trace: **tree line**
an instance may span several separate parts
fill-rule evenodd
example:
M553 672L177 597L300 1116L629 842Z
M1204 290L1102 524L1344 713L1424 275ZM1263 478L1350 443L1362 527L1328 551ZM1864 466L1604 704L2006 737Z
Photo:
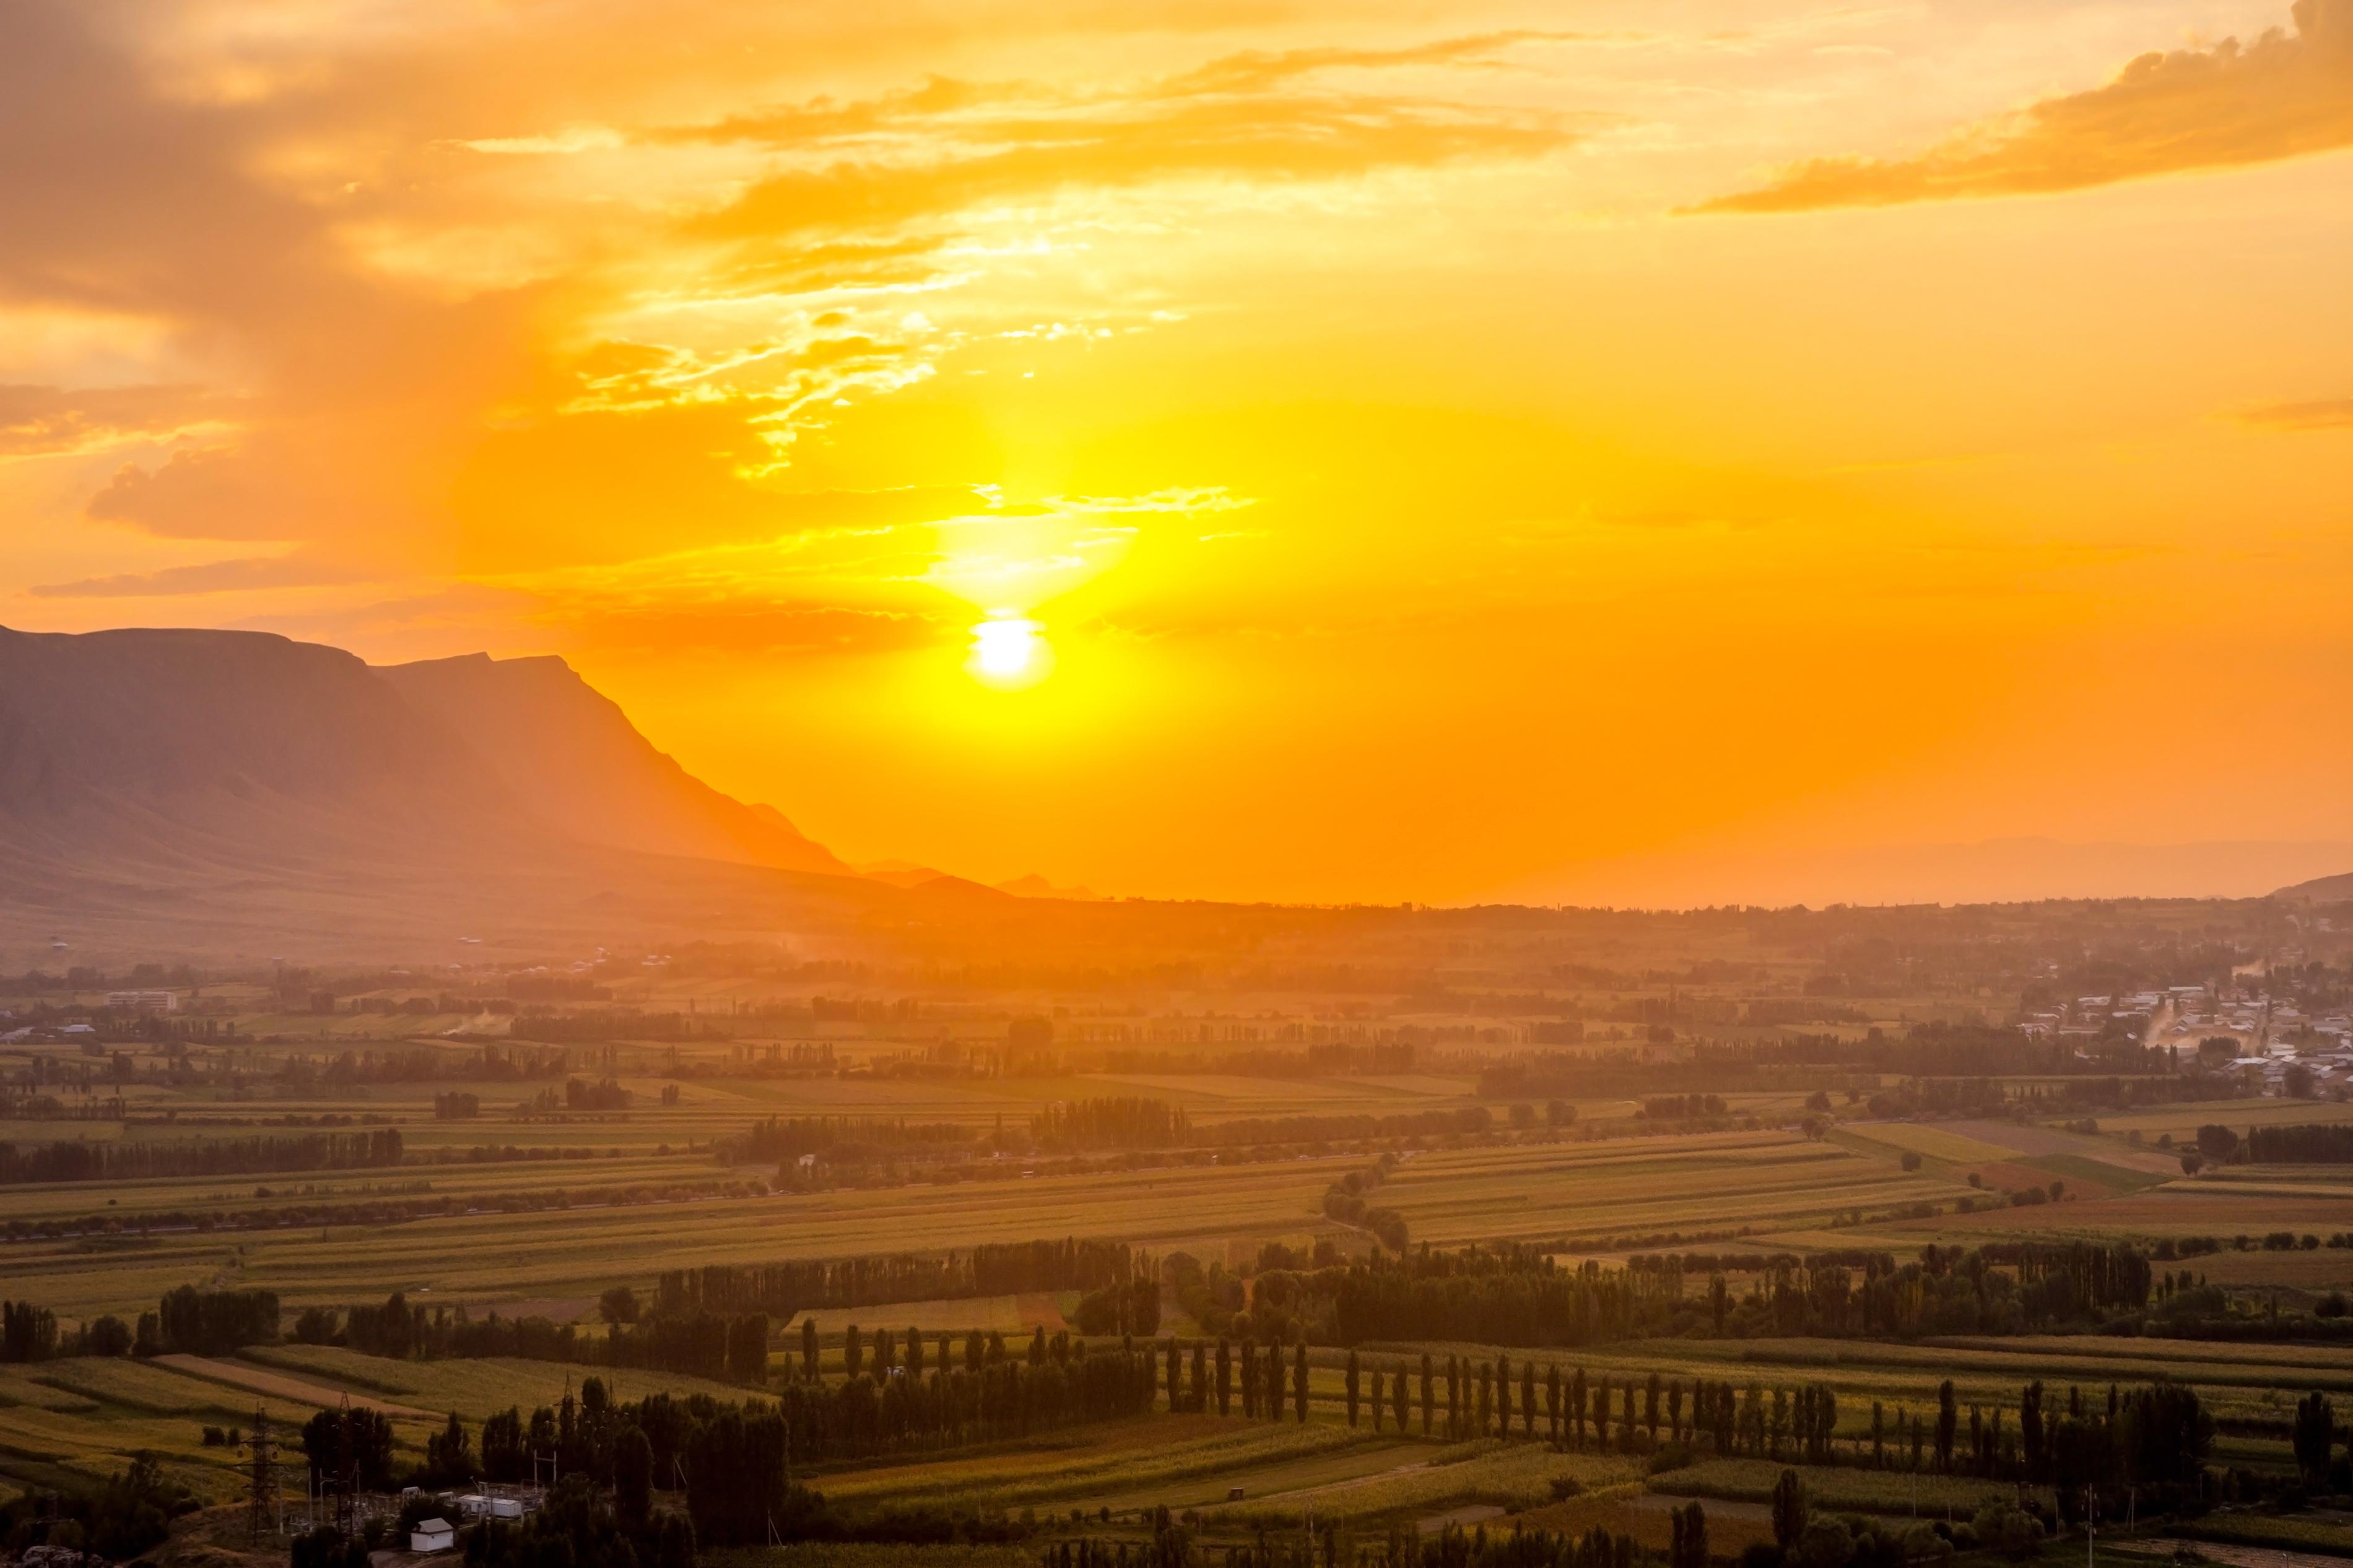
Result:
M1047 1105L1029 1118L1030 1142L1040 1149L1067 1152L1118 1149L1163 1149L1182 1146L1190 1141L1191 1121L1185 1110L1156 1099L1138 1097L1100 1097Z
M1261 1530L1251 1542L1229 1544L1204 1542L1164 1507L1154 1511L1149 1539L1140 1542L1084 1536L1053 1542L1043 1552L1042 1568L1332 1568L1335 1563L1352 1563L1358 1568L1705 1568L1708 1560L1704 1512L1697 1502L1672 1510L1672 1550L1662 1558L1632 1538L1595 1526L1583 1535L1514 1525L1508 1532L1451 1524L1430 1536L1392 1525L1379 1541L1344 1540L1341 1528L1328 1524L1310 1533L1271 1535Z
M1760 1334L1911 1337L1926 1333L2036 1331L2098 1321L2106 1314L2147 1308L2155 1279L2148 1258L2129 1245L1994 1243L1974 1249L1925 1247L1917 1260L1900 1263L1888 1252L1729 1257L1704 1254L1638 1255L1614 1269L1592 1261L1567 1269L1534 1247L1418 1249L1306 1270L1261 1272L1255 1286L1250 1327L1304 1322L1321 1338L1345 1345L1373 1340L1467 1339L1518 1347L1567 1347L1662 1333L1748 1337ZM1725 1277L1747 1272L1751 1287L1736 1298ZM1706 1269L1704 1290L1690 1292L1685 1277Z
M772 1116L751 1125L744 1133L720 1140L716 1152L721 1163L791 1163L806 1155L851 1149L862 1156L913 1151L936 1151L943 1146L971 1143L976 1136L974 1129L958 1123L923 1123L886 1118L818 1115L789 1118Z
M1068 1238L978 1245L967 1251L932 1255L904 1253L744 1265L712 1265L694 1269L667 1271L659 1277L656 1300L658 1312L764 1310L784 1318L809 1310L849 1308L879 1303L1072 1289L1087 1292L1125 1283L1150 1268L1124 1243Z
M2245 1140L2245 1158L2253 1163L2353 1163L2353 1124L2300 1124L2296 1125L2251 1127Z
M0 1184L262 1173L282 1173L396 1166L403 1161L402 1137L396 1128L347 1133L317 1133L157 1142L73 1140L26 1145L0 1142Z

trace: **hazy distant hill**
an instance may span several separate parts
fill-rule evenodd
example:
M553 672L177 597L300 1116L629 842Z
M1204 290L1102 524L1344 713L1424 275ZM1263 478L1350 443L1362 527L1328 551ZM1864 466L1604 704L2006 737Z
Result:
M474 752L447 725L422 716L352 654L260 634L133 629L70 636L0 631L0 820L14 848L101 857L195 854L220 839L247 843L259 853L298 853L322 839L429 837L467 841L512 835L528 825L502 787L483 776Z
M847 870L775 812L733 801L694 780L638 736L617 710L555 660L461 660L381 672L343 651L259 633L128 629L76 636L0 631L0 962L74 963L95 952L468 957L461 935L489 943L626 940L675 931L775 936L906 917L877 901L906 898L839 873Z
M2353 900L2353 871L2313 879L2278 889L2272 897L2310 902L2332 902Z
M705 784L644 739L616 703L589 686L559 657L495 660L480 654L375 668L375 673L420 713L443 722L466 739L527 812L565 836L622 847L838 875L852 874L832 853L806 837L774 806L744 804Z

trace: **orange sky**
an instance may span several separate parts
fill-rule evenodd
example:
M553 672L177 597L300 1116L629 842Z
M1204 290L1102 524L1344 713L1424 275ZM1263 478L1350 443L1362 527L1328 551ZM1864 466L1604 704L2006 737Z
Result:
M784 811L839 852L1152 894L1323 900L1651 900L1835 895L1790 867L1858 848L2039 835L2082 841L2353 839L2353 0L2050 0L1862 6L1778 0L1441 5L1292 0L603 5L586 0L116 0L0 10L0 623L37 630L174 623L273 629L391 658L560 651L697 773Z

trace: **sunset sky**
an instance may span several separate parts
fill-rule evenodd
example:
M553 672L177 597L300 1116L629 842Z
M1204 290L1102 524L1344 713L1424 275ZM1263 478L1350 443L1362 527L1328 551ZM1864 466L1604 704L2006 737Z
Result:
M36 631L177 624L271 629L388 661L470 651L562 654L694 773L786 814L849 859L909 858L990 880L1032 872L1117 893L1291 900L1691 900L1834 895L1814 865L1862 848L2030 836L2136 842L2353 840L2353 0L1650 0L1514 5L1311 0L670 0L659 5L518 0L0 0L0 624Z

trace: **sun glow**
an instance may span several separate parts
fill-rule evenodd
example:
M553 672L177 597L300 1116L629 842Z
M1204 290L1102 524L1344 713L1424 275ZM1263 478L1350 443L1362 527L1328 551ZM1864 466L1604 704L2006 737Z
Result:
M1053 660L1050 646L1043 639L1040 623L1018 616L995 616L972 626L973 640L965 668L983 684L1004 690L1033 686L1051 673Z

